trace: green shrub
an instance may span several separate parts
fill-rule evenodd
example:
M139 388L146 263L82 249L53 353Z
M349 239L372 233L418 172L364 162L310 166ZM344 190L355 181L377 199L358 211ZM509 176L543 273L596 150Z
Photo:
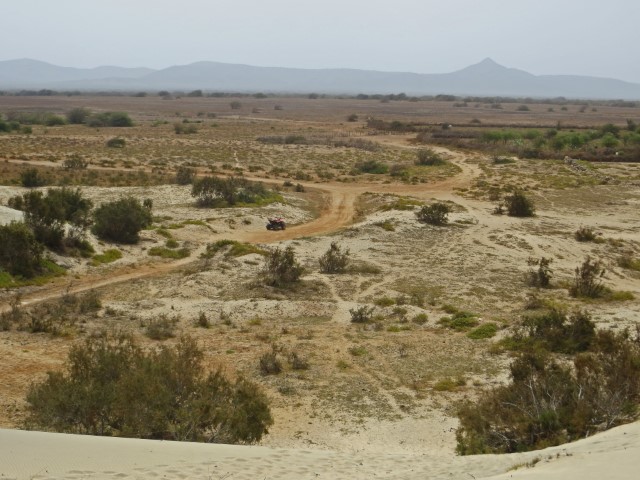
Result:
M416 214L419 221L432 225L441 226L448 224L448 215L451 211L451 207L447 203L438 202L433 204L423 206Z
M190 254L190 250L187 248L182 248L177 250L169 248L163 247L153 247L149 249L148 254L151 256L157 256L162 258L175 259L180 259L188 257Z
M636 419L640 400L640 339L631 339L628 334L599 331L593 337L589 349L575 356L573 366L557 361L543 352L524 354L511 364L511 383L486 392L476 401L464 403L458 410L460 425L457 431L457 450L459 454L508 453L543 448L582 438L590 434Z
M83 158L83 157L77 154L72 154L63 161L63 167L68 170L79 170L86 169L90 163Z
M342 251L340 246L336 242L332 242L329 249L319 259L320 268L321 272L330 274L343 273L345 272L349 262L349 257L350 253L348 249Z
M605 296L607 300L612 301L629 301L635 299L634 293L627 291L608 291Z
M95 255L92 258L91 264L94 266L97 266L101 264L111 263L121 258L122 258L122 252L117 249L108 249L101 254Z
M59 126L64 125L66 124L66 120L62 117L54 114L48 114L45 119L44 121L44 125L49 126Z
M288 356L288 360L289 364L293 370L308 370L310 366L309 361L295 352L291 352Z
M195 177L195 169L185 166L179 166L176 172L176 176L175 180L178 185L187 185L192 184Z
M169 440L232 443L253 443L259 441L273 422L266 397L256 386L239 375L235 381L228 380L220 370L209 371L203 364L204 354L192 338L182 337L175 347L164 346L144 352L130 337L90 337L83 343L72 348L67 359L65 372L49 372L46 380L32 385L27 394L28 410L27 427L67 433L132 437Z
M542 257L539 259L530 258L526 261L530 267L539 267L536 269L531 268L527 273L526 280L528 285L531 286L541 288L546 288L550 286L551 279L553 270L551 270L550 265L553 259Z
M164 340L175 337L175 332L179 318L176 316L171 318L164 314L162 314L156 319L149 320L145 328L145 332L146 336L154 340Z
M283 368L282 363L278 357L277 352L273 350L263 354L260 358L259 363L260 370L263 375L273 375L281 373Z
M196 125L192 124L179 123L175 123L174 126L174 130L176 134L195 134L199 131Z
M367 323L371 322L373 318L373 313L376 307L371 307L364 305L354 309L350 309L349 312L351 316L351 323Z
M509 216L522 217L530 217L535 215L535 208L533 202L521 191L517 191L512 194L505 197L504 202Z
M457 390L461 385L456 381L449 378L440 380L434 384L433 389L439 392L448 392Z
M75 334L74 328L79 316L97 312L102 307L99 295L92 290L82 294L71 294L67 293L55 300L41 302L28 307L13 307L13 318L18 321L18 329L34 333L48 333L54 336L71 336Z
M574 297L579 297L596 298L601 297L606 293L607 289L600 280L604 275L605 271L600 260L592 261L588 255L582 264L575 269L574 281L569 290L570 295Z
M445 165L447 162L442 156L431 149L421 149L417 151L415 163L416 165L425 166L436 166Z
M357 170L364 173L375 174L384 174L388 173L389 169L388 165L382 162L377 160L372 159L364 161L357 162L355 166Z
M368 353L365 347L363 346L353 346L348 349L349 353L354 356L356 357L363 356L367 355Z
M266 285L278 287L284 287L294 283L298 282L304 271L303 267L299 264L295 257L295 253L293 247L289 246L282 250L278 247L267 254L262 272L263 281Z
M198 327L207 329L211 327L211 323L209 319L205 313L204 312L200 312L196 319L194 323Z
M488 323L482 325L467 333L467 337L471 339L477 340L482 339L487 339L492 337L496 334L498 330L498 326L494 323Z
M507 157L494 156L491 162L495 165L513 164L517 162L514 159Z
M581 226L574 234L575 239L580 242L590 242L595 241L596 235L593 228L589 227Z
M384 220L384 221L375 222L374 225L378 226L383 229L383 230L392 232L395 231L395 226L392 221L388 220Z
M395 304L396 302L395 300L389 297L384 296L384 297L377 298L374 303L378 306L385 307L387 307Z
M92 112L88 109L80 107L70 110L66 115L66 119L69 124L83 124L90 116Z
M92 202L84 197L79 189L74 190L65 187L60 189L50 189L44 194L40 191L31 191L23 195L20 201L13 201L19 203L24 213L25 223L32 229L37 240L50 248L64 252L67 248L79 250L81 254L92 253L92 247L83 239L90 222L90 213L92 206ZM65 228L65 223L69 223L71 227L66 235Z
M94 211L94 222L93 231L100 238L105 240L132 244L138 242L139 238L138 234L142 229L151 225L152 221L151 211L143 206L138 199L131 197L127 197L122 199L103 204Z
M428 315L425 313L419 313L412 318L412 322L421 325L425 324L428 320Z
M133 122L127 113L123 112L102 112L104 113L94 114L88 117L85 122L90 127L133 127Z
M632 253L627 252L619 257L617 260L617 264L622 268L638 271L640 271L640 259L635 259Z
M437 323L443 326L457 331L465 331L478 325L479 322L476 315L470 312L462 311L457 311L450 317L443 317Z
M33 168L27 168L20 173L20 180L23 187L29 188L33 188L43 186L48 184L48 179L40 173L37 169Z
M124 148L126 145L126 141L124 138L120 137L113 137L106 142L106 147L111 148Z
M37 241L32 231L23 222L12 222L6 225L0 225L0 271L4 270L10 274L16 276L21 276L27 278L31 278L41 271L42 251L42 247Z
M595 325L588 313L584 311L577 311L569 316L563 311L557 308L553 308L541 314L524 317L520 325L514 334L506 337L502 344L505 349L515 351L537 351L544 350L556 353L573 354L587 350L591 345L596 333Z

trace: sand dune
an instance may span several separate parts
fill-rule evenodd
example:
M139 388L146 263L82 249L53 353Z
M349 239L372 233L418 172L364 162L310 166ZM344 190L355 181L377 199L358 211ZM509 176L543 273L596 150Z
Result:
M401 455L350 454L318 450L278 449L256 446L234 446L83 436L13 430L0 430L0 479L127 479L182 478L211 480L226 479L399 479L570 479L638 479L640 444L640 424L635 422L571 444L523 454L457 457L452 454Z

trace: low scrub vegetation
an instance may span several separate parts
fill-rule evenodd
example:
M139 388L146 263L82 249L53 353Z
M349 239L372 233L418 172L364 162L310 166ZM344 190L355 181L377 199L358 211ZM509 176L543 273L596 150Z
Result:
M151 210L147 208L137 199L133 197L127 197L112 202L108 202L101 205L95 210L93 216L94 220L93 231L100 239L128 244L133 244L138 242L139 238L139 232L143 229L152 224L152 217Z
M580 311L569 317L558 311L552 311L547 314L525 320L517 333L506 342L514 342L510 345L523 353L510 366L511 379L510 384L485 392L478 401L464 403L458 410L460 426L457 432L458 452L464 454L515 452L543 448L577 439L636 419L640 400L640 338L626 332L597 331L588 314ZM572 365L557 357L554 352L572 356Z
M155 256L163 258L172 259L180 259L188 257L190 254L190 250L187 248L182 248L178 249L163 247L156 246L149 249L148 254L151 256Z
M332 274L345 272L349 263L349 257L350 253L348 249L344 250L335 242L332 242L329 249L319 259L320 268L321 272Z
M422 149L417 152L416 157L415 164L422 166L436 166L443 165L447 163L445 159L442 156L431 149Z
M592 227L581 226L574 234L575 239L580 242L591 242L595 241L597 237Z
M448 222L448 215L451 211L451 208L447 203L437 202L433 204L424 206L418 211L416 213L418 220L424 223L437 226L445 226Z
M223 239L207 245L206 250L202 255L205 258L211 258L221 251L225 249L225 257L238 257L251 254L267 255L268 252L250 243L239 242L234 240Z
M115 137L110 139L106 142L106 146L109 148L124 148L126 145L126 141L124 138L120 137Z
M31 386L27 395L29 416L26 421L27 427L69 433L171 440L225 443L253 443L259 441L272 423L268 400L256 385L239 376L230 381L219 369L208 373L203 364L203 353L194 340L183 336L174 347L164 346L145 352L130 336L111 337L105 336L90 338L71 349L63 372L49 372L46 379Z
M358 171L362 173L377 174L385 174L389 172L389 166L385 163L378 160L370 159L372 160L368 160L356 163L355 167Z
M622 268L636 271L640 271L640 259L634 258L633 253L625 253L618 258L617 261L618 266Z
M498 330L498 326L494 323L487 323L482 325L481 325L467 333L467 337L474 340L486 339L491 338L495 336Z
M82 315L93 314L99 311L101 307L101 301L99 296L94 290L83 294L73 294L67 293L56 300L38 303L30 307L20 307L19 297L15 298L11 305L11 311L0 314L0 323L4 327L0 330L9 330L13 328L32 333L45 333L55 336L73 336L79 330L78 323Z
M265 284L269 286L280 287L286 287L299 281L304 270L295 257L295 252L293 247L289 246L284 249L277 247L267 254L262 272L262 278Z
M179 185L189 185L193 183L195 176L195 169L185 166L180 166L176 171L175 182Z
M7 225L0 225L0 272L5 271L12 276L18 276L26 278L31 278L42 271L42 255L43 249L40 243L36 239L32 231L23 222L12 222Z
M121 258L122 258L122 252L117 249L108 249L101 254L97 254L93 256L91 262L93 266L97 266L103 264L111 263Z
M540 288L547 288L551 285L552 271L550 267L553 260L554 259L542 257L538 259L534 258L530 258L526 261L530 268L526 275L526 283L530 286Z
M450 317L444 317L439 320L438 324L450 329L462 332L467 331L472 328L478 326L479 322L476 315L470 312L464 311L454 311Z
M604 285L601 280L605 273L605 270L600 260L592 260L588 255L582 264L576 268L573 283L569 290L570 295L574 297L579 297L596 298L604 296L608 290Z
M85 239L86 230L91 223L90 213L92 206L92 202L84 197L79 189L74 190L65 187L60 189L49 189L45 194L41 191L32 191L9 199L9 207L24 211L24 220L27 226L32 230L37 241L48 247L61 253L76 254L86 256L94 252L91 246Z
M535 207L533 201L521 191L515 191L515 192L505 197L504 202L508 215L516 217L530 217L535 215Z
M375 310L375 307L364 305L350 310L349 311L351 318L351 323L370 323L373 319L373 314Z

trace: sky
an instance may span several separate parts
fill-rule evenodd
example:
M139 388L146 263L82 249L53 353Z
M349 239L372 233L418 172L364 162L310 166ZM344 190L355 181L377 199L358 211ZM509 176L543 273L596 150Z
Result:
M264 66L311 68L347 68L424 73L447 73L475 64L488 57L505 66L524 70L534 74L573 74L614 78L640 83L640 1L633 0L321 0L0 0L0 60L30 58L64 66L88 68L104 65L161 68L201 61L213 61Z

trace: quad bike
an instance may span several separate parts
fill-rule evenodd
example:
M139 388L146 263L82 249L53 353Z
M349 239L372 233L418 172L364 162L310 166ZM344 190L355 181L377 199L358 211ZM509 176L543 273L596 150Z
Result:
M277 218L269 218L266 226L267 230L285 230L286 228L286 224L284 220L280 217L275 217Z

